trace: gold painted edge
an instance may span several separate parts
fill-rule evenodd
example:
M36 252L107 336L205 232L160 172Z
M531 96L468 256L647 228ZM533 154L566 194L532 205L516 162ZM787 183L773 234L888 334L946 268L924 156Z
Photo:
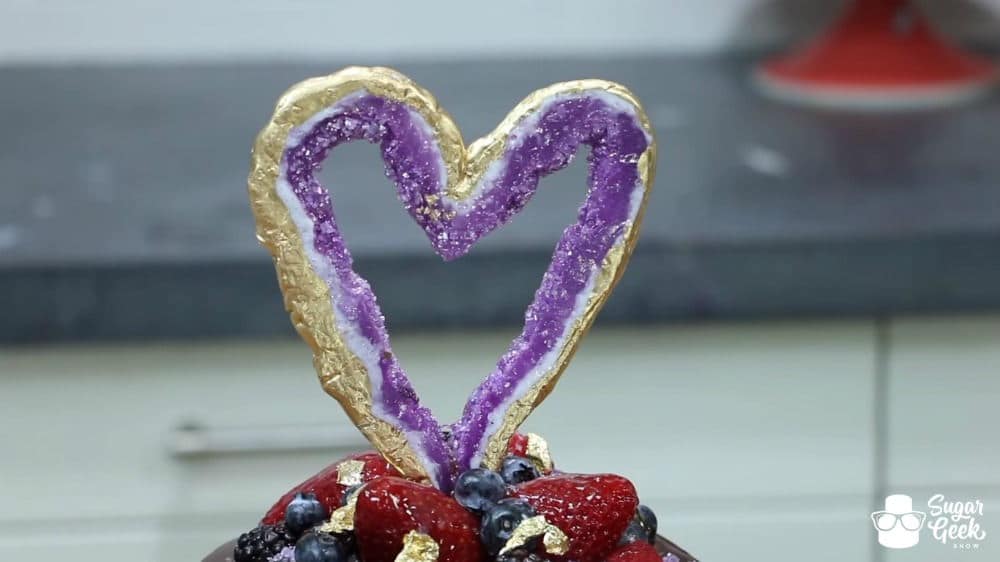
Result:
M554 467L548 443L544 438L537 434L528 432L526 435L526 449L525 456L534 462L542 472L550 472Z
M369 373L362 362L342 338L328 288L309 262L301 237L277 191L281 163L290 133L317 113L335 104L349 94L387 83L401 86L417 99L433 99L430 95L401 75L388 69L351 67L329 76L309 79L292 87L278 100L272 119L259 133L252 151L248 190L257 226L257 239L272 254L286 309L296 330L313 351L313 363L324 390L339 402L351 420L385 458L407 477L425 481L429 474L399 428L374 415ZM457 135L457 128L441 130L442 136ZM444 139L442 151L449 145ZM445 114L442 119L451 121Z
M509 439L528 416L552 391L576 352L583 338L588 332L600 310L621 278L635 248L655 174L656 150L656 141L650 128L650 144L640 157L638 164L640 182L643 188L642 198L635 217L625 230L622 241L611 248L605 256L593 291L583 314L573 323L565 344L554 366L537 381L525 395L511 405L500 427L488 441L483 455L482 466L498 471L506 454ZM641 105L635 109L642 114ZM643 123L648 124L648 119L642 119Z
M337 400L355 425L398 471L413 479L426 480L429 474L399 428L373 415L369 373L341 336L328 288L309 263L300 235L276 190L281 165L290 132L347 95L362 90L407 104L424 118L436 136L447 173L447 193L457 201L469 197L491 163L504 154L507 137L522 120L555 96L601 89L629 102L651 141L638 165L644 191L636 219L627 227L623 242L610 250L584 314L575 321L554 368L544 375L516 405L523 411L507 416L501 429L489 440L483 464L497 468L508 438L552 389L619 278L632 252L652 182L656 158L656 135L638 99L626 87L609 81L590 79L560 83L535 91L519 103L492 132L471 144L467 151L458 128L429 92L395 70L381 67L349 67L330 76L312 78L294 85L279 98L272 119L260 132L253 146L248 190L257 225L257 238L274 259L277 276L293 326L313 351L313 363L325 391Z

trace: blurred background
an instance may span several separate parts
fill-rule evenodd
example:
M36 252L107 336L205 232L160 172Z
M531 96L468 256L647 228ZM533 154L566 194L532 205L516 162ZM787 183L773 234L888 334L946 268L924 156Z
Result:
M124 0L0 0L0 499L0 560L194 560L250 527L286 489L365 442L316 382L307 347L292 334L268 256L256 244L245 189L250 144L282 91L295 82L351 64L393 65L433 92L470 140L488 132L516 102L536 88L561 80L595 76L625 83L644 101L661 142L658 175L639 246L630 268L554 393L525 425L546 437L561 469L624 473L659 515L661 532L704 560L793 561L996 560L1000 549L1000 451L995 434L1000 415L1000 101L991 90L1000 43L999 0L918 2L818 0L403 2ZM459 262L443 265L398 204L372 147L352 144L330 155L323 173L360 272L374 284L401 360L438 417L456 417L467 395L515 335L560 231L571 221L585 188L585 158L546 180L525 212ZM963 552L926 534L916 548L895 552L878 546L869 516L889 493L910 494L918 510L932 494L984 501L985 542Z

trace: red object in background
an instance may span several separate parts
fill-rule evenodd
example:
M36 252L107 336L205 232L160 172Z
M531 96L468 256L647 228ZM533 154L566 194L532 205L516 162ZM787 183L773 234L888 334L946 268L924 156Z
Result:
M780 99L813 105L866 109L891 109L942 106L969 100L984 92L997 81L998 67L984 58L965 52L936 33L923 15L907 0L851 0L847 10L834 25L803 48L764 62L756 70L756 81L765 93Z

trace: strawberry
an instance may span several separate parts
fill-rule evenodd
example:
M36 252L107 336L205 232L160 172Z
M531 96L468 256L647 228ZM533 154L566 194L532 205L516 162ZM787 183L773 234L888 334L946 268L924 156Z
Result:
M486 559L478 534L479 520L458 504L453 498L430 486L394 477L381 477L370 482L358 493L354 522L354 530L361 557L364 562L393 562L402 548L404 535L413 530L432 536L439 546L439 562L480 562Z
M554 562L573 560L577 562L598 562L611 552L634 515L638 502L635 489L631 482L623 477L610 474L586 475L572 474L552 474L512 487L511 495L525 500L550 523L562 530L569 537L570 549L565 556L548 556Z
M262 524L273 525L283 521L288 504L294 499L296 493L303 492L314 493L319 501L328 512L339 507L344 493L349 486L338 483L338 466L345 460L357 460L365 463L362 473L362 482L366 482L383 475L400 476L399 472L386 461L382 456L375 452L366 452L352 455L338 461L328 466L317 474L296 486L283 495L267 512L261 522Z
M524 457L526 454L528 443L528 437L524 434L520 433L516 433L509 438L507 451L508 455L511 455Z
M623 546L615 550L605 558L605 562L663 562L663 559L657 551L655 547L644 541L638 541Z

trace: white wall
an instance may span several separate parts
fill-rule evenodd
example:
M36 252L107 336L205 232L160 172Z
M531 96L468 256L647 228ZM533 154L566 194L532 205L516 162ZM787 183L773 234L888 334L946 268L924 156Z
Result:
M708 51L753 44L766 44L801 36L828 19L839 3L831 0L498 0L491 2L471 0L348 2L325 0L0 0L0 62L157 61L161 60L386 58L403 59L549 54L591 54L605 52ZM1000 0L931 0L925 2L944 28L979 37L997 37Z

